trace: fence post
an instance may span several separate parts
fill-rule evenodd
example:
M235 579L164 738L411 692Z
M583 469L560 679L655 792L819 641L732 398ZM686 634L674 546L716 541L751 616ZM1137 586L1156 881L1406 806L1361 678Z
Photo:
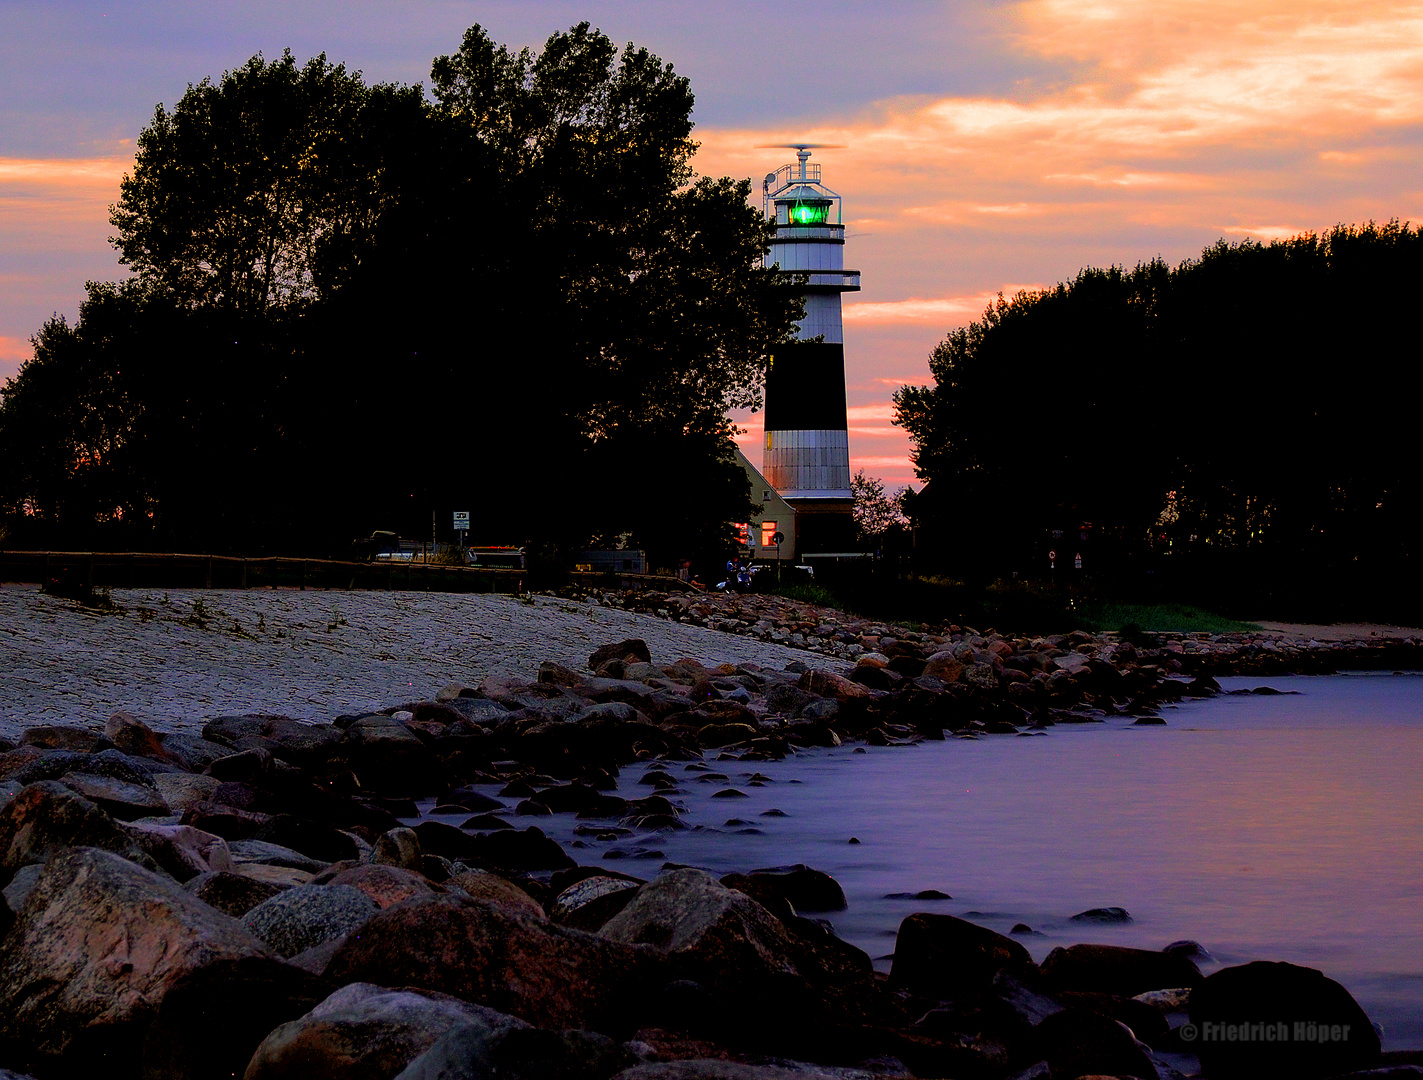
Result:
M306 589L307 573L307 560L304 559L300 561L300 590L304 591Z
M248 561L244 558L241 563L241 583L240 587L244 590L248 588Z
M210 590L212 586L214 560L212 556L208 556L205 567L205 575L204 588Z

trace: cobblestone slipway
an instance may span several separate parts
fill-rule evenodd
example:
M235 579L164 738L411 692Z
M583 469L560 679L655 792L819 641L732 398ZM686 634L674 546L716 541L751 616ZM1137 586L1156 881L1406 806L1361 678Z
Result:
M64 722L100 728L113 711L128 710L158 729L194 733L212 716L265 711L323 723L338 715L430 698L452 681L472 685L493 674L534 679L540 662L551 659L581 671L595 646L630 637L644 638L658 663L689 657L707 664L748 661L779 669L792 660L817 661L804 651L592 604L539 596L531 604L511 596L405 592L162 590L114 590L115 613L95 613L26 585L0 586L0 736L13 740L26 726Z

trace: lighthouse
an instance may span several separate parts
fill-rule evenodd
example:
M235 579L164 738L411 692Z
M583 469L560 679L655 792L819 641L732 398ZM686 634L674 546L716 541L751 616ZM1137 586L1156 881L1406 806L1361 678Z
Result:
M764 262L786 272L806 275L804 314L794 342L773 350L765 384L763 473L767 481L794 510L800 552L846 552L854 542L848 438L841 294L859 290L859 271L844 269L844 228L840 196L821 182L821 166L809 161L814 144L790 144L798 160L764 177L763 212L775 221L775 234Z

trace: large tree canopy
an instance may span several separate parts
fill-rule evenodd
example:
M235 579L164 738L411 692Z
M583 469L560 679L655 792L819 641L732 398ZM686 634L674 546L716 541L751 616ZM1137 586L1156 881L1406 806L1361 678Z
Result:
M623 533L665 559L717 541L750 504L730 451L727 409L759 404L766 355L801 315L796 289L760 266L769 228L748 201L749 183L693 176L689 83L643 48L619 48L585 23L550 38L541 52L510 52L473 26L455 54L434 60L432 100L418 87L373 85L322 56L300 66L289 53L192 85L171 110L158 107L112 213L116 248L135 276L122 286L93 285L76 326L53 320L35 338L36 351L0 401L0 452L25 466L3 471L0 502L12 532L79 539L123 529L125 542L325 550L371 527L428 536L431 511L474 510L476 541L582 543Z
M1094 546L1096 570L1164 565L1162 559L1316 578L1367 566L1377 578L1415 574L1419 540L1412 524L1421 489L1410 443L1421 374L1408 326L1400 321L1423 285L1423 232L1394 221L1262 244L1221 242L1173 270L1158 259L1134 269L1083 270L1072 283L996 301L973 325L952 332L930 357L933 385L904 387L896 394L897 420L911 435L917 472L930 486L915 506L943 559L964 571L1046 570L1055 529L1069 559L1085 540Z

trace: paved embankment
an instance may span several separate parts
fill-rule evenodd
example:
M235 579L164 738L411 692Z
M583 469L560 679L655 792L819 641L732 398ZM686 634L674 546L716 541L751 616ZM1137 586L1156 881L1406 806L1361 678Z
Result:
M816 662L804 651L590 603L538 596L531 603L508 595L274 590L112 590L116 612L101 614L41 593L36 586L0 586L0 737L12 738L33 724L73 723L100 727L115 710L128 710L159 729L196 733L212 715L267 712L324 722L339 714L385 708L403 701L427 699L452 681L474 685L492 674L535 679L539 662L551 659L580 670L595 646L628 637L642 637L661 663L688 656L708 664L749 661L778 669L794 659Z

